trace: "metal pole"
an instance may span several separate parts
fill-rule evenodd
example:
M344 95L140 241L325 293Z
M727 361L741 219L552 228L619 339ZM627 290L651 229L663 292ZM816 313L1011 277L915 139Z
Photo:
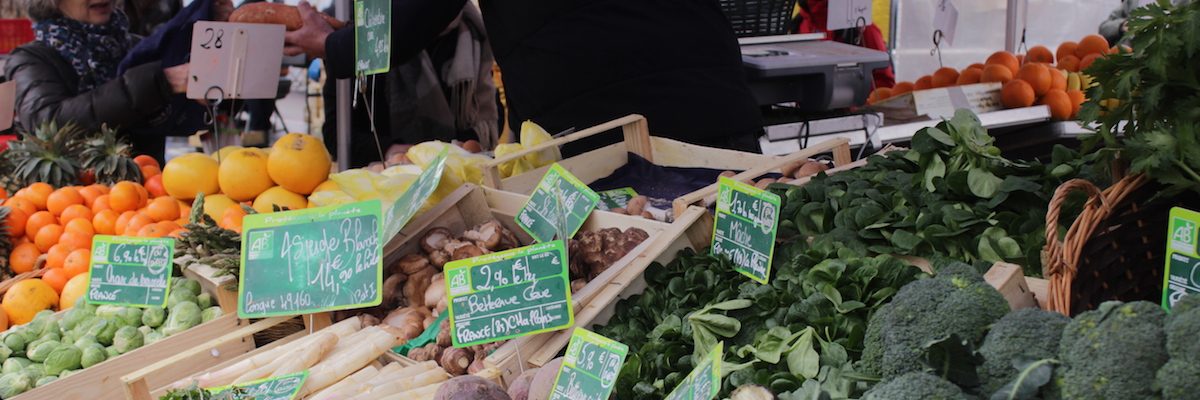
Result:
M350 79L337 79L336 86L337 154L336 158L339 172L349 169L350 161L351 110L352 91ZM350 19L351 7L350 0L334 0L335 6L335 18L345 21Z
M1027 11L1027 0L1007 0L1006 17L1005 44L1005 50L1011 53L1016 53L1020 42L1023 28L1025 24L1025 18Z

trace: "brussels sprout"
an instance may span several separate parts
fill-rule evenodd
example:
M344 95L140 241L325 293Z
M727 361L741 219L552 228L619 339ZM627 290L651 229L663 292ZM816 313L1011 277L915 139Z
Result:
M99 319L98 317L89 314L81 318L73 329L70 331L71 335L77 339L86 335L88 331L95 321Z
M11 357L5 361L0 369L0 373L7 374L21 372L24 368L33 363L30 360L18 357Z
M201 284L198 281L187 278L181 278L176 278L175 282L177 285L172 288L172 292L179 291L184 291L188 293L193 297L199 296L202 292Z
M61 379L67 378L69 376L78 372L80 370L63 370L58 376L58 378Z
M61 341L62 336L56 329L55 331L45 333L38 339L44 341Z
M170 293L168 297L167 304L167 309L174 309L179 303L186 302L197 303L197 296L188 290L183 290L182 288L179 290L175 290Z
M61 371L66 370L77 369L81 367L82 350L72 345L62 345L49 354L44 362L46 375L58 375Z
M6 373L0 376L0 398L12 398L31 389L35 381L25 374L19 373Z
M28 351L28 357L31 361L38 362L44 362L51 353L59 347L64 346L60 343L55 341L45 341L37 344Z
M143 345L143 334L136 328L126 326L119 329L114 336L113 346L119 353L123 354L140 347Z
M26 347L27 341L24 336L20 331L15 331L5 336L4 341L4 345L18 353L24 352ZM21 329L19 327L13 329Z
M152 328L157 328L162 325L165 319L166 313L165 309L161 308L149 308L143 311L141 323Z
M72 307L72 308L64 312L62 317L58 322L59 329L64 332L68 332L74 329L80 322L85 321L88 317L93 315L86 311L88 310L78 307Z
M115 318L119 316L122 311L125 307L116 305L100 305L95 312L95 316L103 318Z
M35 314L35 318L25 325L29 333L27 337L28 338L32 336L39 337L46 333L46 332L57 331L57 322L58 318L53 311L47 310L42 310Z
M202 320L202 312L198 306L194 302L186 301L177 304L170 309L166 320L162 328L163 335L168 337L191 328L199 324Z
M36 381L34 385L35 388L44 386L60 378L56 376L44 376Z
M137 327L142 324L141 323L143 312L142 308L130 307L125 307L118 317L126 326Z
M106 360L107 356L103 347L98 345L83 347L81 355L81 365L84 369L100 363Z
M92 326L87 330L87 334L93 335L101 345L110 345L112 344L114 333L123 325L117 320L99 317L92 323Z
M219 307L214 306L207 308L202 312L201 319L202 323L204 322L208 322L219 317L223 315L223 310Z
M93 345L97 345L99 344L95 337L90 335L85 335L72 342L73 345L81 349Z
M117 356L121 354L112 346L109 346L104 349L106 358L112 358Z
M44 365L39 363L33 363L28 365L20 372L29 376L34 380L38 379L46 375Z
M164 337L161 332L156 331L152 331L144 336L144 345L149 345L163 339Z
M212 296L208 293L200 293L197 297L197 304L200 308L205 309L214 306Z
M2 344L0 344L0 364L4 361L9 357L13 355L13 351L9 348L6 346Z

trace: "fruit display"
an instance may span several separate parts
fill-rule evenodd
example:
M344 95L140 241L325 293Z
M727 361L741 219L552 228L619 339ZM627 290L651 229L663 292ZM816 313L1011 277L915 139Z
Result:
M923 76L914 83L900 82L891 88L876 88L869 97L868 104L873 104L914 91L937 88L993 82L1002 84L1000 96L1002 105L1006 108L1019 108L1037 105L1047 105L1054 120L1070 120L1077 116L1086 98L1085 91L1092 86L1093 77L1085 72L1096 60L1107 55L1129 50L1110 46L1104 38L1098 35L1087 35L1077 43L1069 41L1060 44L1054 53L1049 48L1040 45L1030 48L1026 54L1014 54L1004 51L998 51L989 56L983 64L977 63L960 70L950 67L940 68L930 75Z

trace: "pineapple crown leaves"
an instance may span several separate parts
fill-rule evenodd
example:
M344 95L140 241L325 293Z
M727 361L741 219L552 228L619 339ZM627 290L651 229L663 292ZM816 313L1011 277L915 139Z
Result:
M132 158L132 146L118 136L117 129L102 125L100 131L95 135L86 139L81 153L82 167L93 171L96 177L97 182L104 184L113 184L125 180L137 182L142 182L141 170Z
M76 160L79 158L80 147L79 138L83 136L83 130L77 125L69 123L60 128L56 122L52 121L38 126L32 133L26 132L21 139L10 144L8 157L14 162L13 172L18 183L23 187L36 182L45 182L56 187L67 186L75 183L80 167Z

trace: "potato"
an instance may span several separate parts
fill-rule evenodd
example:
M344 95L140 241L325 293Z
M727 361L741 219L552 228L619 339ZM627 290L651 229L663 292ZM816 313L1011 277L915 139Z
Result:
M754 186L759 189L766 189L771 183L775 183L777 179L771 178L765 178L760 180L754 185Z
M736 172L727 170L720 173L719 176L724 177L732 177L736 175Z
M507 391L512 400L527 400L529 396L530 385L534 377L540 369L538 368L532 368L524 371L511 383Z
M641 215L645 208L648 202L648 198L645 196L640 196L640 195L631 199L626 206L626 210L629 215Z
M528 393L528 400L548 400L554 388L555 379L563 361L563 357L559 357L543 365L531 381Z
M802 160L791 162L781 167L780 172L785 176L793 176L794 173L805 164L806 161Z
M808 161L796 171L795 178L801 178L811 176L823 171L827 170L829 168L824 163L817 161Z
M497 384L486 379L472 375L465 375L452 378L446 381L439 387L434 396L434 400L511 400L511 397Z

